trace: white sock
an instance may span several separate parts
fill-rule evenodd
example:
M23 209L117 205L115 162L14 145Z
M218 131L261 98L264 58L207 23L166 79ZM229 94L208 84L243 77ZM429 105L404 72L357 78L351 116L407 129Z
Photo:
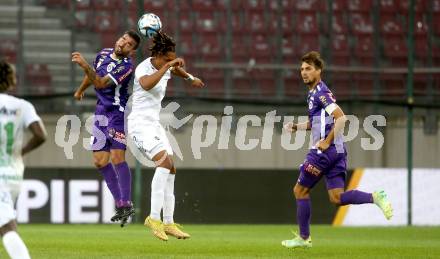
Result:
M30 256L28 250L26 246L16 231L8 231L3 237L3 243L6 250L9 255L12 259L26 259L30 258Z
M174 211L175 205L174 184L175 178L175 174L170 174L168 177L165 190L164 204L163 213L163 218L164 224L170 224L174 223L173 218Z
M160 214L163 206L164 200L164 195L168 176L170 175L170 170L165 168L159 167L157 167L151 184L151 204L150 217L155 220L160 220Z

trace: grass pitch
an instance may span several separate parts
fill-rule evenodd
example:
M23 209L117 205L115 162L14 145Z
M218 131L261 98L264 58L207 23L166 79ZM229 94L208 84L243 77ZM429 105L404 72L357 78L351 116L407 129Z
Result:
M188 240L171 239L166 243L153 237L148 229L139 224L131 224L122 229L117 225L46 225L30 224L18 226L20 234L29 248L32 258L60 258L64 259L73 258L220 258L359 258L440 258L440 227L426 227L357 228L347 227L312 226L313 248L305 250L290 250L281 246L281 241L292 237L291 231L296 226L280 225L186 225L185 230L193 236ZM0 250L0 258L8 258L3 246Z

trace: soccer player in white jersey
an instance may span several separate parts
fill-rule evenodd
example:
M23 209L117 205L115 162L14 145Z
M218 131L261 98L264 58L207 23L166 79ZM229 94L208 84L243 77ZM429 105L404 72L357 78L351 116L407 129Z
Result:
M22 156L33 150L42 144L46 138L46 133L41 120L32 104L24 100L5 94L8 89L15 86L16 82L15 72L13 67L5 61L0 61L0 231L5 249L11 258L30 258L27 248L17 232L16 215L14 205L18 197L23 176L24 166ZM22 146L23 140L23 132L27 128L31 131L32 136L26 145Z
M190 235L182 231L177 224L174 223L173 218L175 202L174 191L174 183L176 171L172 158L173 151L168 140L164 129L159 122L159 116L161 108L161 102L165 95L167 83L172 74L179 76L190 82L191 86L199 88L203 87L204 83L184 70L184 59L176 57L175 48L175 43L172 38L159 31L153 39L153 46L150 48L151 56L139 64L135 71L135 75L132 98L132 110L128 117L128 133L129 137L135 144L145 157L155 162L156 168L151 187L151 209L150 214L145 221L145 225L151 229L153 234L160 239L165 241L169 240L167 234L180 239L190 238ZM163 208L163 223L160 215Z

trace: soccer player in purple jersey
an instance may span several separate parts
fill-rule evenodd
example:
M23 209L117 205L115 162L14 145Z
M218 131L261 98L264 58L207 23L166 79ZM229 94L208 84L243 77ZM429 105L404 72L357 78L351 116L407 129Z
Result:
M72 61L78 64L85 71L85 76L83 81L73 96L78 100L81 100L85 91L90 85L94 84L97 97L95 125L93 131L92 144L94 163L104 178L108 187L112 194L116 204L116 213L111 219L111 221L121 221L121 228L127 222L128 218L134 214L134 209L131 200L131 173L125 158L126 143L124 125L124 113L126 104L129 97L128 90L128 86L134 70L130 56L136 50L140 43L140 38L136 32L132 31L126 31L116 42L114 48L105 48L98 53L92 67L87 62L80 53L76 52L72 53ZM107 119L107 122L99 121L102 116ZM103 133L106 138L101 137Z
M393 211L384 191L369 193L356 190L344 191L347 160L347 153L343 142L342 134L346 120L343 110L336 104L336 99L325 83L321 79L321 74L325 65L318 52L312 51L302 56L301 73L303 81L308 87L308 103L309 117L307 122L298 124L288 123L283 127L290 132L298 130L311 130L314 145L307 155L305 161L300 166L300 174L294 190L297 206L297 218L300 234L290 240L282 240L282 245L289 248L305 248L313 246L310 235L311 208L310 191L324 175L329 195L331 203L340 205L374 203L380 208L388 220L392 217Z

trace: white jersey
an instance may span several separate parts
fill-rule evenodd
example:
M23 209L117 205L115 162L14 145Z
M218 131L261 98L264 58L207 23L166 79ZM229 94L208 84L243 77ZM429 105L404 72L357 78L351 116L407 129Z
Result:
M161 109L161 103L165 95L168 80L171 78L171 71L169 70L164 74L160 80L152 89L148 90L143 89L138 80L143 76L152 74L158 71L151 62L151 56L138 65L135 71L134 86L133 84L132 103L131 112L128 117L128 120L134 120L138 122L159 122L159 117Z
M20 180L23 176L24 166L21 153L22 149L23 137L24 130L33 122L42 120L37 114L33 105L27 101L5 94L0 94L0 176L1 180Z

